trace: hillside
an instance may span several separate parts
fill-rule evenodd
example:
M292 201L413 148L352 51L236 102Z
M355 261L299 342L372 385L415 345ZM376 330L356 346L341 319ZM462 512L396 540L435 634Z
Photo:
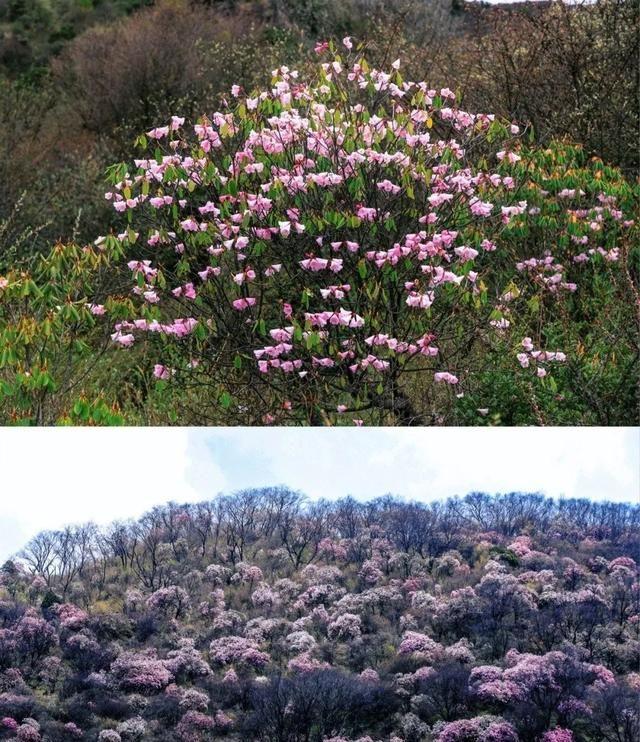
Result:
M634 0L491 5L450 0L157 0L0 0L0 423L15 425L629 425L638 423L640 188L638 181L640 8Z
M198 504L159 506L137 521L98 528L88 524L40 534L1 569L0 597L0 740L61 740L263 740L267 742L423 742L634 742L638 737L640 595L637 568L639 507L581 500L553 501L542 496L517 493L493 496L478 493L432 505L402 502L389 496L363 503L350 499L310 502L286 488L244 491Z

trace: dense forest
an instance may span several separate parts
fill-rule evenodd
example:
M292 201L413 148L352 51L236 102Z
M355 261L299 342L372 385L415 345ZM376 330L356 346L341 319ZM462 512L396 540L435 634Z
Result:
M638 574L640 507L617 503L551 499L539 494L512 493L493 496L478 492L443 502L405 502L390 495L364 502L349 498L315 502L282 486L220 495L207 502L158 506L138 520L97 527L89 523L39 534L0 570L0 738L8 740L81 740L259 740L281 742L636 742L640 731L640 586Z
M639 191L638 181L640 11L636 0L600 0L594 3L524 3L498 7L452 0L193 0L0 0L0 421L5 424L357 424L411 425L632 424L638 421ZM282 152L265 151L260 137L288 125L295 133ZM307 150L309 131L325 142L312 158Z

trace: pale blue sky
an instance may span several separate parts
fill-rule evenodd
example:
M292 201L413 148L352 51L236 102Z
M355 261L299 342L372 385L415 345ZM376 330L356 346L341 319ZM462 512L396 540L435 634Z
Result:
M640 433L639 429L566 428L473 429L465 428L381 429L302 429L248 428L170 429L70 429L50 430L0 429L0 561L22 547L38 530L59 528L68 523L92 520L103 524L117 518L136 517L157 503L196 501L241 488L284 483L313 497L337 498L349 494L359 498L375 497L390 492L407 498L427 501L472 491L542 491L548 494L636 502L640 496Z

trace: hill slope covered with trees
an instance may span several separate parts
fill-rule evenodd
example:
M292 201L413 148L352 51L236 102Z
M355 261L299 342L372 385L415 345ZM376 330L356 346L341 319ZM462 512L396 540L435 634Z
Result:
M638 562L640 508L630 505L571 500L553 501L541 495L516 493L493 496L480 493L429 504L403 502L390 496L368 501L310 501L285 488L243 491L199 504L159 506L135 522L119 522L102 529L88 524L40 534L0 571L0 738L8 740L99 740L107 742L134 740L262 740L269 742L636 742L639 730L640 600Z

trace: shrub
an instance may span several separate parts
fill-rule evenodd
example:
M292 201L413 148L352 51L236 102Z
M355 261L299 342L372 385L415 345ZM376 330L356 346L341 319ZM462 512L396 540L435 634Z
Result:
M235 102L196 125L192 137L178 116L139 139L143 152L131 173L125 165L113 166L110 199L130 224L123 234L101 239L104 250L125 250L139 301L136 313L115 323L113 341L128 348L145 334L159 353L154 370L160 391L170 390L197 419L239 420L272 423L420 423L478 419L482 397L496 398L495 420L511 422L611 418L602 401L621 389L636 395L630 380L637 366L637 334L628 325L637 292L629 268L637 193L616 172L596 162L581 168L579 151L557 145L544 152L522 146L515 127L484 114L472 115L457 108L453 92L403 80L395 62L389 73L369 68L362 55L335 56L310 84L285 66L277 70L271 90L247 95L235 85ZM621 342L621 357L600 362L603 344L614 332ZM615 313L586 328L605 296L615 300ZM596 395L584 392L595 366L600 366ZM509 402L498 389L507 381L511 386ZM629 419L627 403L616 414Z
M59 88L88 129L97 133L108 132L120 142L124 134L153 124L153 120L179 110L190 115L196 106L208 109L235 79L242 78L249 87L264 77L271 57L282 50L282 42L270 41L256 12L247 4L228 14L221 9L176 0L158 4L110 24L97 26L76 38L52 64L53 76ZM257 57L264 61L265 67L254 65Z
M162 661L157 659L153 650L141 653L131 652L124 652L116 658L111 667L112 674L122 689L144 693L152 693L157 692L168 685L171 679L171 674Z
M116 406L108 405L101 395L91 399L82 395L82 386L94 371L108 345L108 336L94 331L97 308L89 306L87 297L95 294L108 261L106 255L95 249L59 244L46 256L40 257L26 270L21 266L10 270L0 278L0 416L4 423L41 425L54 423L117 424L123 422Z

